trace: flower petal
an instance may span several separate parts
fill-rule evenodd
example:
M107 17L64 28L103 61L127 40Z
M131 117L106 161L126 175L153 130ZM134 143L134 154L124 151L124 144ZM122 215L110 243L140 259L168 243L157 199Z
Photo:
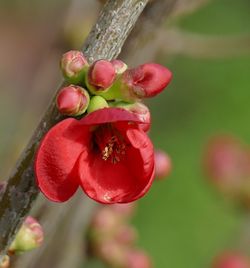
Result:
M162 92L167 85L171 82L172 78L172 74L170 70L163 66L159 64L153 63L147 63L137 67L137 68L128 70L129 73L130 71L130 79L132 79L134 86L135 93L140 97L149 98L147 97L152 97Z
M79 185L79 180L73 168L74 168L76 161L80 154L84 150L86 142L87 144L90 137L89 128L83 126L76 120L71 118L62 121L49 130L49 131L41 142L36 155L35 162L35 173L38 186L47 198L53 201L60 202L68 200L76 191Z
M106 123L119 122L123 122L121 121L127 122L131 121L140 124L150 124L150 117L146 118L147 117L138 116L135 114L124 109L120 108L104 108L95 111L89 114L85 117L80 120L81 123L85 125L94 125Z
M129 128L123 129L119 127L119 130L121 134L126 140L128 144L126 149L126 153L125 157L115 164L108 160L106 161L102 159L101 152L91 149L82 153L78 160L78 172L81 183L81 186L87 195L98 202L111 204L112 203L127 203L133 201L143 195L150 187L153 180L154 166L154 159L153 146L149 138L143 131L136 128ZM123 128L128 126L123 124Z

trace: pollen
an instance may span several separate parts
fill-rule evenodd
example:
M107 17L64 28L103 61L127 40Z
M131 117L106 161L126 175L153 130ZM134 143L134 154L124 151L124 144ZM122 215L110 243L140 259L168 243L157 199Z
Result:
M102 159L106 160L111 156L113 152L113 148L114 144L110 143L109 145L108 143L108 147L107 145L102 152Z
M120 162L122 154L123 155L125 155L125 151L126 147L125 144L121 141L115 136L113 136L108 142L107 144L102 152L102 159L106 161L110 159L113 164Z
M109 161L113 164L115 164L121 161L124 157L126 153L126 149L127 145L125 140L121 133L110 124L109 125L101 126L94 130L94 137L95 143L97 146L97 152L100 153L101 158L105 161Z

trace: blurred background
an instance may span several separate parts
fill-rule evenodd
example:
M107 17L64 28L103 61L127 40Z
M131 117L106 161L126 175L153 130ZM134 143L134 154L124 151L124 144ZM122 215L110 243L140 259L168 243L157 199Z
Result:
M132 64L138 64L152 60L167 66L174 74L173 82L161 96L147 102L151 109L153 122L150 134L156 147L164 150L172 157L173 167L171 174L164 180L155 182L149 193L138 202L138 209L132 221L139 233L138 245L148 251L156 268L209 268L214 257L225 250L241 246L241 236L245 237L247 212L215 190L211 185L203 167L204 150L210 138L215 135L226 134L235 136L245 143L250 145L250 28L250 0L197 0L179 2L164 22L160 29L155 30L158 42L147 40L147 50L151 49L155 51L153 56L148 53L141 54ZM58 67L58 63L63 52L73 48L80 48L97 16L102 4L96 0L84 1L55 0L51 1L25 0L0 0L0 31L1 35L0 50L0 159L1 163L0 176L3 180L7 177L17 158L26 144L62 78ZM100 263L92 260L81 267L105 267ZM250 253L250 247L244 249L245 254Z

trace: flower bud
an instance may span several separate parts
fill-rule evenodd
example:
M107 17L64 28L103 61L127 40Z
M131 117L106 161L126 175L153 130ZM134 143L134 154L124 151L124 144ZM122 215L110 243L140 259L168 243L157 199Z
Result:
M96 111L96 110L104 108L109 107L109 106L107 102L103 97L99 96L93 96L90 100L90 102L88 106L87 113L90 113Z
M115 59L116 60L112 60L111 62L114 67L117 74L121 74L125 72L126 71L128 67L123 61Z
M114 107L125 109L136 115L140 120L145 122L145 124L142 124L140 125L141 129L145 131L146 132L150 129L151 117L151 115L148 107L144 104L140 102L131 103L121 102L115 102L111 105Z
M171 171L172 167L172 163L170 157L164 151L160 150L156 150L155 153L155 175L157 179L162 179L169 175Z
M83 88L79 86L71 85L66 87L65 87L60 90L57 96L56 103L58 109L60 113L65 115L72 116L78 116L84 113L86 110L89 104L89 95L87 91Z
M163 91L164 88L169 84L172 79L172 73L165 67L161 65L153 63L148 63L139 66L133 69L129 69L123 74L122 83L124 88L122 93L124 98L128 98L128 100L138 99L145 98L153 97ZM126 92L127 89L130 92Z
M9 249L9 253L16 254L20 253L34 249L40 246L43 241L44 235L43 236L43 231L41 226L35 219L30 216L28 216L25 220L17 234Z
M8 255L6 255L2 257L0 261L0 268L6 268L10 267L10 259Z
M219 136L214 138L209 142L205 157L205 162L207 171L211 177L218 181L221 180L229 182L238 181L238 179L250 175L250 155L247 150L238 140L232 137L228 136Z
M250 191L249 187L250 183L250 156L248 148L242 145L240 141L232 137L226 136L220 136L214 138L209 142L207 150L205 154L205 168L211 182L223 193L249 207L250 203Z
M250 266L250 262L249 258L239 253L235 252L227 252L215 258L212 268L249 268Z
M81 84L84 82L85 78L84 78L88 67L88 63L82 52L74 50L71 50L63 54L60 64L62 72L66 80L70 83L77 84Z
M172 78L172 73L168 69L161 65L153 63L147 63L149 64L144 64L132 69L129 69L119 75L111 87L107 91L100 93L104 98L108 100L119 99L128 102L134 102L143 98L147 98L152 97L160 93L170 82Z
M113 83L115 79L116 75L116 71L112 63L106 60L98 60L91 65L89 69L88 74L86 78L87 79L86 83L91 93L98 95L99 92L99 94L108 89Z
M132 250L128 250L127 255L126 267L125 265L124 268L152 268L152 262L149 256L144 251L135 249L130 249Z

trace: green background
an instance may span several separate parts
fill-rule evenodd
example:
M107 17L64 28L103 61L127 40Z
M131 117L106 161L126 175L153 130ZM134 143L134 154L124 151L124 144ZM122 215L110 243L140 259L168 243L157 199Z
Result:
M140 207L134 221L140 232L140 244L148 250L153 257L156 268L198 268L209 267L213 256L226 249L233 248L243 216L218 194L214 192L210 184L208 184L202 168L202 159L205 145L210 137L219 134L233 134L250 144L250 57L243 56L238 58L216 59L195 59L179 56L169 60L165 57L165 63L174 72L174 79L172 84L161 96L150 102L153 116L153 125L151 135L156 146L165 150L171 155L174 167L171 176L164 181L155 183L149 194L143 199L139 201ZM179 21L181 28L194 33L223 35L250 32L250 2L246 0L235 1L229 0L216 0L194 14Z

